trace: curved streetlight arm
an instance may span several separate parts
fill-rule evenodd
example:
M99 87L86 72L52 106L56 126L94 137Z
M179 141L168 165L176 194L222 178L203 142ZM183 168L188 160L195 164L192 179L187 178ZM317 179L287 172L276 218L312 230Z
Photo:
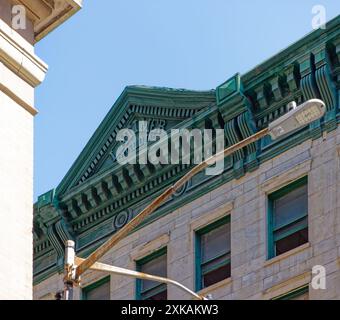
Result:
M189 294L198 300L209 300L204 297L199 295L178 282L164 277L156 276L148 274L127 269L109 265L107 264L96 262L90 268L90 270L101 271L120 275L139 279L148 280L169 284L173 285Z

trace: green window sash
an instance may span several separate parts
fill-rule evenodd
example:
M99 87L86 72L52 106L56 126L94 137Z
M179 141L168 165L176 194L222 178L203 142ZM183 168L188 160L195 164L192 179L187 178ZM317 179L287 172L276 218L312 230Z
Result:
M218 269L221 267L225 266L229 264L230 264L231 260L230 258L227 258L215 264L209 265L207 267L207 263L202 264L201 267L202 272L201 273L202 276L206 275L206 274Z
M303 217L277 230L274 230L274 242L278 241L291 235L308 227L308 224L307 217Z
M217 260L229 254L230 254L230 252L232 251L228 250L222 253L218 254L215 256L205 261L203 261L201 262L202 266L204 264L209 264L209 263Z
M230 221L230 217L229 215L205 227L200 230L196 231L195 236L195 288L197 292L203 288L203 277L207 274L222 267L227 266L230 262L230 247L223 252L219 253L205 261L202 261L202 256L201 237L206 234L210 232L223 225L227 225Z
M274 298L271 300L290 300L300 296L304 294L309 292L309 286L307 285L293 290L283 295Z
M308 180L307 176L306 176L273 193L268 196L268 221L267 225L268 231L268 253L267 257L270 259L276 256L275 250L275 246L276 242L285 238L291 235L308 227L308 208L302 212L295 212L295 214L289 215L285 221L281 221L279 225L275 223L275 205L276 201L286 196L290 193L302 187L307 185ZM308 190L305 191L308 193Z
M166 284L161 283L157 285L144 291L141 291L140 293L140 297L142 300L146 300L153 296L157 295L158 294L167 290L167 288Z
M85 287L81 290L81 300L87 300L91 292L97 289L102 286L110 283L110 276L107 276ZM108 292L108 299L110 299L110 292Z
M153 286L146 288L148 289L143 289L143 281L146 281L153 282L152 280L146 280L136 279L136 300L144 300L149 298L159 293L167 290L167 285L162 283L154 282ZM167 247L163 247L163 248L137 261L136 262L136 270L142 272L143 265L151 261L167 254Z
M273 231L276 231L285 227L291 224L293 224L306 217L307 217L308 213L309 212L305 212L301 213L297 213L289 219L288 219L284 222L280 224L273 224ZM275 209L274 210L275 212Z

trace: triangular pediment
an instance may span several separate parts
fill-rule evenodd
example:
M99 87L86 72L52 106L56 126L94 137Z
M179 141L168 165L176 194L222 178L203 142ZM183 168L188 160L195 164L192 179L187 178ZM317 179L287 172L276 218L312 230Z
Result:
M168 130L191 118L194 115L215 103L215 94L213 90L209 91L196 91L177 89L137 86L126 87L93 135L68 172L56 190L56 195L63 195L69 190L81 185L91 178L97 175L102 171L114 166L115 160L113 155L115 147L118 143L115 138L118 131L123 128L129 128L134 129L139 121L142 120L146 122L150 128L157 127L161 127Z

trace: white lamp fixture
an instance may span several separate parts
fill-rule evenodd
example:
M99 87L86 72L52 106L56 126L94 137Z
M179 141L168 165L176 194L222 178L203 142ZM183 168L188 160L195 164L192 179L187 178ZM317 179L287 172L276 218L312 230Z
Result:
M318 99L311 99L300 105L297 107L295 102L291 102L292 109L284 115L276 120L269 124L269 134L273 140L274 140L288 133L301 128L322 117L325 113L326 109L325 105L323 101Z

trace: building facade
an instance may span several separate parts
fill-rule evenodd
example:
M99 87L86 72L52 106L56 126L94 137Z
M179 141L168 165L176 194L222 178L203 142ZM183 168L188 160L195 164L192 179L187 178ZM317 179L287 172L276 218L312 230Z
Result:
M60 1L48 0L0 0L0 152L0 216L1 220L0 231L0 299L32 299L33 285L32 271L33 267L33 238L32 234L33 218L32 210L33 198L33 123L34 117L37 113L34 102L34 90L43 80L48 69L47 64L40 59L34 52L34 44L59 25L79 9L82 1L76 0L64 0Z
M204 295L211 294L214 299L340 299L340 111L339 107L340 77L340 15L328 23L325 30L316 30L242 76L237 74L213 90L207 92L136 86L130 86L125 89L57 188L39 197L34 207L34 299L54 299L56 293L63 291L63 268L64 240L75 240L77 256L85 257L134 217L153 199L187 172L193 166L189 164L119 164L115 155L120 142L116 141L118 131L123 128L136 129L136 123L141 120L146 121L148 128L224 129L226 145L232 145L266 127L271 122L287 112L289 102L294 101L298 104L312 98L323 99L328 110L323 118L274 142L268 136L226 158L223 174L210 177L203 172L196 176L100 260L112 265L169 277ZM92 271L87 271L82 277L81 286L74 291L77 299L191 299L188 295L171 286ZM326 272L326 289L322 289L322 281L314 281L322 272Z

